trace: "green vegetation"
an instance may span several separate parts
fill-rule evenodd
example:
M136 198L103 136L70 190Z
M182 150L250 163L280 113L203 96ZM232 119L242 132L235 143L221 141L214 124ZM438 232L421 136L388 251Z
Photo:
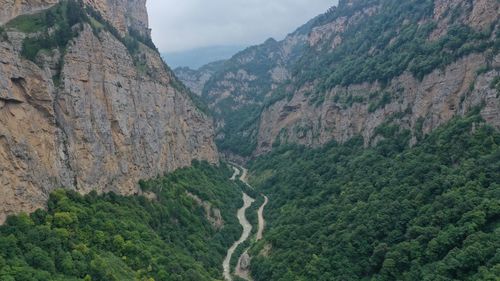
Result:
M223 133L224 137L220 139L216 139L217 147L223 151L228 150L243 156L250 156L257 147L258 119L260 115L260 107L257 105L247 105L237 108L238 106L232 98L227 98L217 104L221 114L217 115L226 123L219 133Z
M250 156L255 149L257 145L256 135L258 130L257 125L259 116L263 107L267 102L267 94L272 91L272 79L269 74L272 69L278 65L283 63L281 57L277 56L270 57L269 53L276 53L280 51L280 46L278 42L272 39L268 39L264 44L248 48L222 64L215 73L205 85L203 90L202 97L206 103L215 105L214 115L216 119L223 120L225 124L218 133L221 137L217 141L218 147L222 150L229 151L244 156ZM233 92L232 96L222 99L212 93L221 93L226 91L227 83L218 83L222 81L226 81L237 87L238 91ZM242 73L245 73L245 78L242 79ZM235 75L228 75L230 73Z
M13 28L19 31L26 33L33 33L47 30L47 29L52 27L56 22L61 20L64 16L61 12L63 12L60 6L56 4L56 6L40 12L33 14L22 15L15 18L6 24L6 28Z
M500 96L500 76L497 76L491 83L490 87L493 89L496 89L497 93L497 98L499 94Z
M84 8L87 15L88 13L88 22L91 26L95 34L98 34L99 32L104 30L110 33L117 39L124 44L131 55L134 55L138 53L140 44L141 43L145 45L153 50L158 51L151 38L147 36L142 34L138 31L132 28L128 28L128 34L124 36L109 22L97 11L88 6Z
M343 145L333 143L321 149L309 149L302 147L283 147L253 162L251 169L255 185L271 198L266 211L268 230L264 240L253 247L252 273L256 280L329 280L497 280L500 275L500 145L500 133L484 124L478 114L453 120L447 125L426 136L416 147L408 148L406 131L390 125L383 125L378 132L388 138L372 148L364 148L362 138L356 138ZM261 254L266 245L268 254Z
M144 191L156 194L157 199L152 201L140 196L125 197L112 194L98 195L94 193L84 196L71 191L58 190L51 194L47 210L39 210L30 215L9 216L5 225L0 227L0 279L5 281L16 280L95 280L109 281L114 280L190 280L195 281L221 279L221 264L227 249L240 236L241 228L234 214L242 204L241 192L236 183L229 180L232 170L224 166L218 168L205 163L195 162L193 168L186 168L153 180L139 182ZM221 210L225 226L220 230L215 229L205 218L204 210L186 192L194 194Z
M5 30L3 26L0 26L0 41L4 41L8 40L8 37Z
M351 16L356 12L379 4L380 11L356 24L350 25L342 35L342 43L336 49L331 49L329 40L323 40L322 45L319 49L310 49L301 59L295 67L296 87L308 82L318 80L317 94L319 95L338 85L344 86L353 84L378 81L384 84L408 70L416 77L420 79L434 70L444 67L464 56L476 52L481 52L494 47L498 39L494 40L490 38L495 25L481 32L476 31L458 21L451 25L446 35L434 41L427 40L437 24L432 20L434 1L428 0L413 0L409 1L387 0L366 0L356 1L352 6L342 2L339 8L333 9L318 20L317 24L323 24L344 16ZM467 13L463 8L457 8L456 13Z
M77 24L86 21L87 17L84 11L81 3L73 0L64 1L51 8L33 15L23 15L14 19L7 24L7 28L13 28L26 33L29 33L23 43L22 56L34 62L38 53L42 50L52 50L56 48L64 50L70 40L77 36L81 29L73 28Z
M385 91L379 99L377 95L377 97L378 99L374 101L370 102L368 110L370 113L374 112L379 109L384 107L392 102L392 97L390 93L386 92Z
M316 27L334 23L345 26L337 33L326 30L312 49L307 41L293 45L293 50L289 50L290 42L277 42L271 39L261 45L248 48L224 63L205 85L202 98L214 108L215 116L224 125L220 128L217 143L221 149L245 156L251 156L256 146L256 137L262 111L271 105L286 98L291 99L295 93L302 92L306 89L309 104L318 106L324 103L334 87L347 87L354 84L373 83L380 85L380 95L375 99L369 98L370 92L337 94L343 90L339 88L333 100L345 109L357 104L368 104L370 114L398 99L405 90L387 93L389 82L406 72L421 80L435 70L441 70L465 56L475 53L484 53L490 62L500 49L500 30L497 21L479 30L463 19L471 17L473 1L464 1L443 13L443 18L436 20L434 16L434 0L359 0L355 1L340 1L339 6L312 20L297 30L295 34L308 34ZM274 85L270 75L276 66L283 66L291 75L291 79ZM251 75L253 79L241 78L241 73ZM220 95L229 91L232 95L223 99ZM341 42L332 47L332 43L340 38ZM486 71L490 66L488 61L488 66L478 71ZM342 22L342 18L348 18L347 23Z
M38 53L42 50L52 50L56 48L64 50L70 40L76 37L81 30L82 26L75 28L75 24L88 23L96 34L103 30L105 30L109 32L126 46L131 55L136 54L139 50L139 42L156 51L157 50L150 37L142 34L136 30L130 28L127 36L122 36L114 26L106 21L99 12L77 0L65 0L51 8L34 14L20 16L10 21L5 27L12 28L29 34L23 42L23 46L22 55L28 59L34 61Z

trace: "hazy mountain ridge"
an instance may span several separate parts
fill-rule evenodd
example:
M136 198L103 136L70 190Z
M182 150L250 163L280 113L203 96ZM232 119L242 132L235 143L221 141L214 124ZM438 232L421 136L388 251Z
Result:
M255 140L257 133L255 118L262 106L276 97L271 93L290 78L291 66L300 56L307 44L307 35L318 20L319 17L312 20L289 35L283 40L279 42L271 38L261 45L249 47L221 63L207 73L207 68L202 67L197 71L187 71L181 68L174 70L177 76L196 93L199 93L213 111L215 115L218 129L217 138L218 147L223 150L236 152L243 155L250 155L255 148L257 142L245 143L246 140Z
M227 46L218 46L204 47L185 51L171 52L163 52L162 56L168 63L172 68L181 68L188 67L194 69L198 69L203 66L211 63L217 61L225 60L231 58L235 54L246 47L242 46L233 46L229 45Z

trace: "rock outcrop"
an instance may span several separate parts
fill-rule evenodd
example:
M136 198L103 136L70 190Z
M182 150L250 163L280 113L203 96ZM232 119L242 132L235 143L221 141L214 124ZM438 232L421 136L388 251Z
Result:
M218 61L206 65L202 67L197 70L190 69L189 67L179 67L174 70L176 76L194 93L199 96L201 96L205 85L210 79L219 69L223 67L225 61Z
M20 15L32 13L48 8L59 2L59 0L0 0L0 24L4 24L15 17Z
M482 106L481 115L490 124L500 129L500 93L491 85L495 78L500 76L500 56L495 46L485 51L468 55L441 69L436 69L419 80L408 71L392 79L386 84L377 82L337 86L330 90L319 93L324 102L320 103L312 102L308 95L318 88L318 79L293 90L292 99L284 99L266 108L260 116L258 142L255 154L268 153L276 143L296 143L311 146L321 146L333 140L344 142L357 135L362 135L366 145L376 144L382 136L377 136L376 129L385 123L390 122L412 132L412 143L416 143L418 135L424 135L458 115L465 115L475 107ZM491 28L498 31L499 10L500 4L495 0L467 1L456 0L452 1L435 0L434 3L433 20L436 25L428 40L434 41L446 35L451 26L463 25L479 32L486 32ZM367 6L352 12L350 17L342 16L315 27L310 32L308 41L311 49L323 49L330 52L341 45L346 31L364 19L377 14L379 5ZM369 97L383 94L389 95L387 100L376 109L373 105L378 103L382 97L378 96L373 100ZM345 103L344 97L350 97L353 102ZM495 35L492 31L492 42Z
M140 44L138 52L132 55L120 40L105 30L96 33L88 24L82 22L80 34L71 41L63 54L57 51L39 53L36 64L21 56L22 40L26 35L14 30L7 30L8 40L0 39L0 220L4 220L6 215L23 211L30 212L44 206L50 192L55 188L65 187L84 193L94 190L101 192L113 191L122 194L133 194L138 192L137 180L156 176L190 164L193 159L204 160L214 163L218 162L218 156L214 141L214 132L211 118L196 107L182 87L177 87L178 82L155 50ZM127 14L137 21L125 21L125 26L147 25L144 1L108 1L119 6L104 6L111 19L116 7L128 9L139 5L141 9ZM110 20L121 29L122 20Z
M241 52L226 62L227 67L212 73L210 79L197 80L196 89L209 103L215 112L234 111L232 115L221 115L218 125L221 143L229 139L229 149L239 146L252 149L253 156L271 151L274 146L285 143L295 143L311 146L321 146L333 140L344 142L357 135L363 136L366 145L374 145L383 138L376 129L389 123L411 131L413 145L424 135L458 115L466 114L475 108L481 107L481 114L487 123L500 129L500 96L498 84L500 73L498 46L500 3L495 0L466 1L462 0L439 0L423 2L344 0L336 7L306 24L280 42L269 41ZM425 28L429 29L427 37L409 48L428 42L427 48L443 48L447 61L415 52L408 58L408 52L397 49L397 44L411 41L415 29L426 33ZM400 58L401 64L385 64L388 55ZM367 80L349 79L360 73L370 73ZM356 66L382 53L387 54L360 67ZM411 68L427 70L420 77ZM346 69L341 77L332 75L339 69ZM368 54L363 61L356 60L356 56ZM358 49L367 48L361 54L351 55ZM184 81L189 80L188 73L180 77ZM378 33L374 38L368 29ZM476 34L463 41L459 41L471 34ZM236 118L239 124L229 123ZM399 12L407 12L405 19ZM349 57L347 64L341 57ZM404 38L404 32L412 35Z
M205 66L196 71L185 68L179 68L175 70L177 77L195 93L201 96L215 114L217 138L219 149L226 154L226 158L235 160L235 154L249 156L254 148L255 141L258 131L255 124L254 116L247 114L263 106L268 99L272 98L272 92L291 77L290 66L299 56L303 47L307 44L307 36L308 26L295 31L279 42L271 38L263 44L245 49L228 60ZM240 144L246 141L253 143L239 147L234 144ZM238 128L237 132L233 128Z
M224 226L224 222L221 213L220 209L213 207L211 203L209 202L204 201L199 197L196 195L189 192L187 192L187 196L194 200L200 207L202 207L205 213L205 217L210 223L214 229L220 230Z
M103 15L104 19L111 23L117 30L123 34L126 34L129 30L129 28L133 29L145 35L150 35L150 31L148 26L148 16L146 6L146 0L129 0L125 1L121 0L83 0L83 2L92 7Z
M282 100L272 105L261 114L260 121L257 154L269 152L275 143L296 143L311 146L320 146L334 140L342 143L357 135L362 135L366 145L375 144L378 140L375 130L390 119L403 128L410 129L413 133L414 143L418 134L426 134L458 115L466 114L475 107L484 104L481 114L488 123L500 129L500 97L497 90L490 87L491 80L500 75L499 70L492 70L480 75L476 73L487 63L484 55L475 54L464 58L447 67L444 71L436 70L420 81L408 74L395 78L384 90L391 93L391 101L375 111L370 110L370 104L365 102L356 103L347 107L343 104L335 101L335 96L361 96L382 91L382 87L376 83L369 83L344 87L337 87L326 94L324 103L317 105L309 103L306 94L310 91L310 87L305 87L296 92L291 100ZM496 56L494 67L499 68L500 56Z

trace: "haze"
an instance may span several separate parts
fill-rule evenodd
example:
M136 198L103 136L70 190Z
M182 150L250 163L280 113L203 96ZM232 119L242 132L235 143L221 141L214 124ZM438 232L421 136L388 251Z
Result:
M271 37L280 40L289 33L315 16L324 12L330 7L336 4L337 0L198 0L148 0L148 8L153 39L160 51L166 53L184 52L189 50L214 46L247 46L260 43Z

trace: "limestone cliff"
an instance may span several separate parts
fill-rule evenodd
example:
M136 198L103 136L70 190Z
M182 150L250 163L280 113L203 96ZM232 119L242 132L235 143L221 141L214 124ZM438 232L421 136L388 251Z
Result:
M25 14L33 13L40 10L45 9L59 2L59 0L0 0L0 24L3 24L15 17L20 15Z
M277 44L265 43L241 52L226 63L231 66L215 71L207 81L201 79L202 95L212 106L216 112L234 108L237 127L227 117L219 121L219 139L230 141L224 149L256 155L270 151L274 146L285 143L296 143L312 146L320 146L333 140L344 142L357 135L363 135L366 145L374 144L383 139L382 128L390 124L411 131L412 145L430 131L450 120L453 116L466 114L474 108L480 107L482 116L489 124L500 128L500 77L499 2L495 0L467 1L463 0L407 1L385 0L345 0L324 14L319 16ZM286 57L284 50L294 49L291 59L273 59ZM261 50L249 56L249 50ZM257 85L252 81L268 81Z
M500 97L497 90L490 87L491 81L500 75L499 70L492 70L477 76L477 71L486 64L486 57L476 54L464 58L451 65L444 70L436 70L420 81L407 74L401 76L391 81L389 85L382 89L391 93L400 93L404 88L404 94L392 95L389 102L376 110L370 109L370 103L360 102L347 107L344 103L336 101L335 96L351 96L355 99L367 93L379 93L382 87L377 84L362 84L336 88L326 93L325 102L320 105L310 104L306 95L311 90L306 86L297 91L291 100L282 100L267 108L260 117L260 122L257 154L269 152L275 142L286 143L296 143L312 146L324 145L334 139L339 142L344 142L361 133L367 146L380 140L376 129L388 121L411 130L413 134L412 144L416 142L418 135L427 134L434 129L450 120L453 116L467 114L471 109L484 103L485 107L481 110L484 120L500 129ZM500 56L496 56L493 62L494 67L500 68Z
M133 29L144 34L150 35L148 24L148 16L146 8L146 0L129 0L125 1L121 0L83 0L83 2L92 7L103 15L104 19L110 22L117 30L123 34L127 33L129 28Z
M141 43L133 53L124 45L123 39L104 29L98 31L85 21L72 28L78 32L65 48L39 52L34 63L22 56L23 38L37 35L21 33L14 28L7 28L5 36L0 37L0 221L5 220L5 215L22 211L32 211L43 206L51 190L61 187L71 188L83 193L91 191L113 191L123 194L133 194L138 192L137 183L139 179L153 177L189 164L193 159L206 160L213 163L218 161L211 118L196 107L156 51ZM130 26L147 28L147 18L144 1L98 1L107 5L100 7L100 11L116 29L125 32ZM122 11L133 10L128 19L114 19Z
M431 42L447 42L447 34L454 32L456 27L469 28L467 33L489 34L482 43L491 47L479 48L449 64L445 64L419 77L412 72L411 65L399 75L392 76L386 83L379 80L356 83L340 83L329 89L324 87L324 81L316 77L292 89L292 98L276 102L264 110L260 117L257 149L256 154L270 151L274 144L290 142L313 146L323 145L333 140L344 142L356 135L362 134L366 145L374 144L384 137L376 131L380 126L390 123L412 131L412 144L418 141L419 136L424 135L458 115L463 115L480 105L483 118L492 125L500 129L500 94L492 84L496 78L500 76L500 56L498 52L498 38L500 3L494 0L468 1L444 1L438 0L434 2L431 18L424 17L419 20L419 25L429 24L433 29L426 41ZM360 23L371 17L376 17L382 9L380 5L388 3L374 1L377 5L361 5L361 1L344 2L336 9L340 10L355 5L360 5L347 15L340 13L324 23L313 28L308 39L311 52L316 56L343 48L343 41L349 39L349 29L360 30ZM470 38L448 52L460 52L464 46L476 44ZM388 41L387 49L398 40L402 33L399 29ZM372 57L379 51L376 46L371 46ZM429 68L433 61L421 65ZM347 67L334 64L330 67ZM404 24L410 25L410 20L405 20ZM391 68L390 64L381 67ZM426 56L418 59L425 60ZM391 55L398 56L398 52Z

